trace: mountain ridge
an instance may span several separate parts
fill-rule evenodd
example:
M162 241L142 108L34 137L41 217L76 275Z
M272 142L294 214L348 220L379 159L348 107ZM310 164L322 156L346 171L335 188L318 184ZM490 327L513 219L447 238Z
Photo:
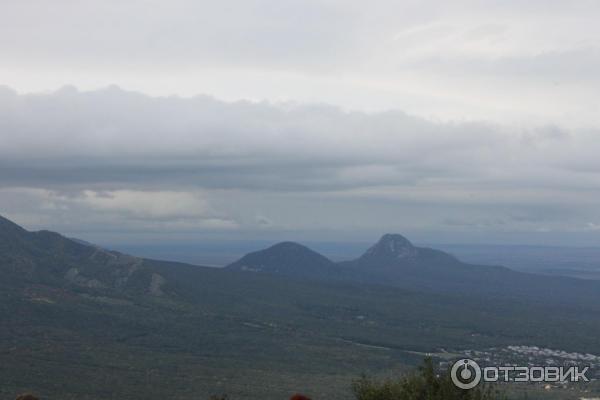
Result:
M24 281L58 287L75 287L83 289L101 291L114 291L124 293L145 293L161 297L164 293L163 287L166 283L162 277L146 265L144 259L114 251L107 250L81 241L68 238L58 233L47 230L28 231L11 221L0 216L0 271L14 282Z
M292 242L282 242L265 249L250 253L222 269L234 273L258 273L284 276L291 279L389 286L425 293L442 294L461 292L483 297L497 298L512 297L540 303L547 302L571 306L595 298L600 290L598 283L573 278L538 275L515 271L505 267L467 264L442 251L413 245L407 238L397 234L385 234L361 256L356 259L337 263L303 245ZM145 259L84 244L50 231L29 232L4 218L0 220L0 272L8 279L19 284L26 282L46 284L56 287L71 287L91 291L130 295L177 296L172 287L172 280L165 278L167 271L171 277L184 270L181 263ZM186 265L186 268L206 268L199 266Z

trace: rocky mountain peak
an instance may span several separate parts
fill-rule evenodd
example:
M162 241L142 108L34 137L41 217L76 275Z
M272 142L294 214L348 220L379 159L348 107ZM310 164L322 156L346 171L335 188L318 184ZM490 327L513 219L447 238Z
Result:
M400 259L414 257L418 251L409 240L400 234L384 234L377 243L367 250L363 257L376 258L384 258L388 259L393 258Z

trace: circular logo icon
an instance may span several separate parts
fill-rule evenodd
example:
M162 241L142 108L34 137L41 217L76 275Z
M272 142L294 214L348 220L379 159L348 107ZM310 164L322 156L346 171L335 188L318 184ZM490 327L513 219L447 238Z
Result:
M482 374L481 369L475 361L470 359L460 359L454 363L451 369L451 378L456 387L463 389L471 389L477 386L481 380Z

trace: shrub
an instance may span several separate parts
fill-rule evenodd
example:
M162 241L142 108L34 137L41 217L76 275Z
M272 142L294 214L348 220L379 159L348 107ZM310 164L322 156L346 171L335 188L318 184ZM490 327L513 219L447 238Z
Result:
M354 381L352 385L352 390L357 400L493 400L499 398L497 393L493 393L489 387L464 390L457 388L452 382L449 371L437 375L431 359L425 359L424 364L420 367L418 372L396 380L377 381L364 376Z

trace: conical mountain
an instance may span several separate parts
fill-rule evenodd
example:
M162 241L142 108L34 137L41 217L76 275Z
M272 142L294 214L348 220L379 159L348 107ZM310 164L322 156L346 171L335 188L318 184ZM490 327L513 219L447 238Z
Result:
M303 245L293 242L282 242L265 249L247 254L237 261L225 267L232 270L257 272L286 275L290 276L312 278L319 278L334 277L340 273L340 267L324 256Z

